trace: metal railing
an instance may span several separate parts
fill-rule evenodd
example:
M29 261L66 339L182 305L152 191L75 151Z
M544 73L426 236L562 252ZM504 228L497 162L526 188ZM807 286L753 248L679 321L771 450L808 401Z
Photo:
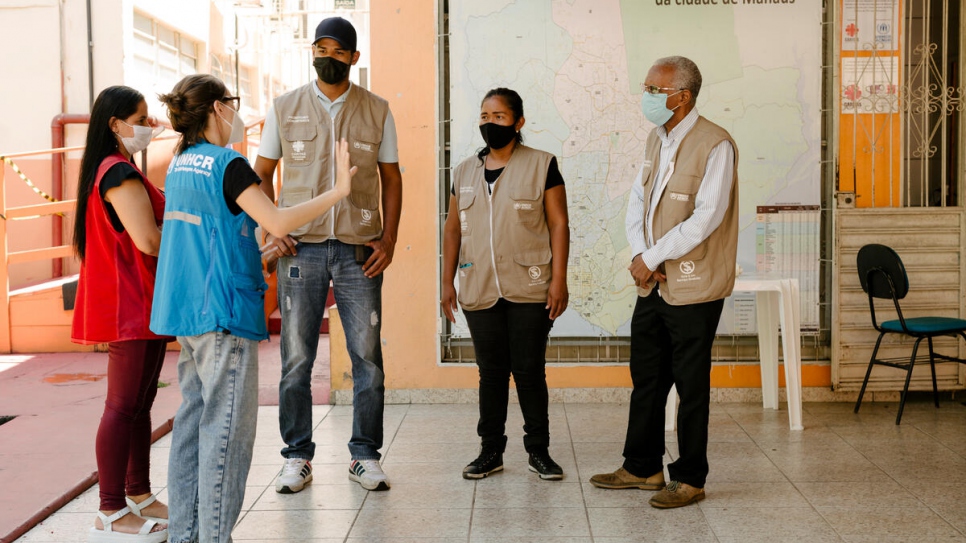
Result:
M73 146L5 154L0 154L0 353L10 353L12 349L10 301L10 275L9 270L11 265L47 260L56 260L75 257L73 247L69 244L56 244L52 239L51 246L17 251L10 251L8 240L8 221L37 219L53 215L62 216L75 210L76 199L60 200L37 204L8 207L6 197L6 175L8 167L6 159L15 159L50 156L52 162L63 157L65 153L84 150L85 146ZM234 148L248 157L253 148L257 150L264 119L259 119L246 125L245 138ZM248 133L258 126L259 139L252 141ZM178 136L163 136L155 140L171 140Z
M62 245L17 251L10 251L8 241L8 220L18 220L33 219L58 214L73 212L75 205L75 199L23 206L7 207L5 177L7 168L4 164L0 169L0 352L7 353L11 352L11 334L9 274L9 265L53 259L68 258L73 257L73 248L69 245ZM61 154L84 149L80 146L7 154L2 156L9 159Z

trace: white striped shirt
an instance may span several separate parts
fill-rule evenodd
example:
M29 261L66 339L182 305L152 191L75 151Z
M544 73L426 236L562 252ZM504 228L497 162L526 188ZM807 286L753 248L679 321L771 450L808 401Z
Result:
M709 155L704 175L695 198L695 209L690 217L670 230L656 242L653 238L653 219L656 208L667 185L666 173L670 159L675 155L682 139L694 127L699 117L695 107L668 135L662 125L655 128L662 143L656 180L660 180L651 197L647 236L644 231L644 209L643 168L639 171L632 188L625 221L626 235L632 250L633 258L640 254L647 268L655 271L665 261L682 257L703 242L720 224L728 208L733 180L734 150L728 141L723 141L713 148Z

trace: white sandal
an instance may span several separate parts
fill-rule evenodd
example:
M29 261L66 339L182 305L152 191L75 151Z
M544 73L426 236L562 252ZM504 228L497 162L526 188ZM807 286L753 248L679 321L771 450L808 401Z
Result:
M163 524L168 523L168 519L158 517L146 516L141 513L142 510L157 501L156 495L152 494L139 504L135 502L129 497L124 497L128 507L133 514L141 518Z
M151 520L145 520L137 534L122 533L113 531L113 523L131 512L130 508L126 507L109 516L99 511L97 513L103 525L104 529L90 528L88 538L88 543L162 543L167 541L168 535L167 528L156 532L151 532L158 523Z

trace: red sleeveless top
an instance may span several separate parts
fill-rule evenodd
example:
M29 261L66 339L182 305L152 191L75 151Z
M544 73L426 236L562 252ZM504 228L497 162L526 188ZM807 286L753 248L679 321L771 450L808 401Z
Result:
M81 264L72 327L72 341L83 344L92 344L132 340L166 339L151 332L149 327L158 257L148 255L138 250L126 229L119 233L113 228L105 203L100 195L100 184L106 172L113 166L122 162L132 165L139 174L152 206L155 222L161 226L165 201L162 193L146 179L138 168L119 153L114 153L103 160L98 169L93 189L88 198L86 217L86 255Z

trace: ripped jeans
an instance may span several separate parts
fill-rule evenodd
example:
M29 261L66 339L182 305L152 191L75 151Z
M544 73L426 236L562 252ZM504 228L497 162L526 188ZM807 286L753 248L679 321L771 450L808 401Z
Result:
M383 440L384 382L383 363L380 338L381 324L381 290L383 275L367 279L355 258L355 246L331 239L321 243L300 243L296 246L297 256L281 258L278 268L278 296L282 322L281 335L282 376L279 387L279 420L281 436L287 445L280 451L284 458L302 458L311 460L314 456L311 385L312 369L316 358L321 325L330 279L344 332L352 367L353 391L353 426L348 448L352 459L379 459ZM366 247L366 257L373 251Z

